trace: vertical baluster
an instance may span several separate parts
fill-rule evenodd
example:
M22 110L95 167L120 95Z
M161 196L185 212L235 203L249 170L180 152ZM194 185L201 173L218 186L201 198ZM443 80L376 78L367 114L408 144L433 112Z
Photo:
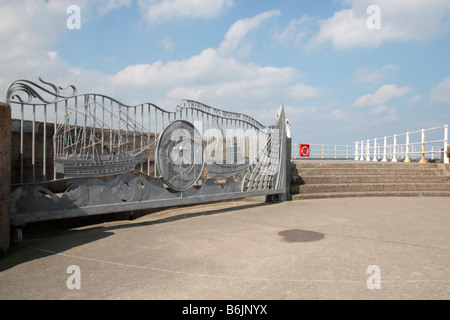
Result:
M36 132L35 128L36 116L36 105L33 105L33 110L32 129L32 181L34 184L35 180L35 138Z
M366 161L370 161L370 141L371 140L367 139L366 146Z
M22 185L24 182L24 106L25 105L21 104L21 113L20 122L21 120L20 129L20 181Z
M387 162L386 154L387 150L387 138L385 135L384 139L383 152L383 157L382 162Z
M406 156L404 162L408 163L411 162L409 156L410 149L409 132L407 132L406 135Z
M46 144L47 126L47 107L46 103L43 107L44 111L44 118L43 137L43 152L42 150L43 156L43 164L42 173L43 179L42 181L46 182L46 148L47 142Z
M374 150L373 155L373 161L376 162L378 161L377 154L377 140L375 137L374 141L374 145L373 150Z
M448 150L448 125L445 125L444 128L444 149L443 162L445 163L449 163Z
M397 135L394 135L394 143L392 153L392 158L391 162L397 162L396 154L397 142Z

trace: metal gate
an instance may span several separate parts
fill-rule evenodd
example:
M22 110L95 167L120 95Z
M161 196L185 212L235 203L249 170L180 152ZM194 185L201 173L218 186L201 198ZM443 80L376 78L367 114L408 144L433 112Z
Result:
M11 224L16 225L37 221L175 206L265 195L278 195L282 201L286 193L286 134L284 108L280 107L274 125L264 126L254 119L243 114L224 111L192 100L183 100L172 113L150 103L128 106L112 98L99 94L78 94L74 86L63 88L39 79L40 84L25 80L17 80L10 85L6 93L6 102L11 105L14 136L12 162L16 163L13 175L11 201Z

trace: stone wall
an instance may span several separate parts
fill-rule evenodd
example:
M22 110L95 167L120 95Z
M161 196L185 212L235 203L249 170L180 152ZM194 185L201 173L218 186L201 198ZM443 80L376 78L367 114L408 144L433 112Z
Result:
M45 180L43 175L44 153L44 123L35 122L35 154L34 167L33 165L32 156L33 144L32 140L33 128L33 123L30 121L24 121L23 130L24 135L23 140L23 166L24 170L23 175L23 183L31 183L33 180L33 166L35 173L35 181L39 182L46 180L52 180L54 175L53 170L53 146L54 124L46 124L46 137L45 141L46 155L46 175ZM11 184L21 184L21 152L20 147L21 143L20 134L20 120L13 119L11 122L11 139L12 143L11 154Z
M9 249L10 245L10 220L9 216L10 200L11 163L10 159L11 157L11 110L9 105L0 102L0 183L0 258L4 257Z

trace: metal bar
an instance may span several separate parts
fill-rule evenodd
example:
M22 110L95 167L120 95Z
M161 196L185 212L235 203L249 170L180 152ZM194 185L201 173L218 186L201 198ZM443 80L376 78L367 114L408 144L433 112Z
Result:
M114 128L113 119L113 113L114 109L113 106L113 102L114 101L110 100L110 106L111 110L110 111L110 122L111 120L110 127L110 144L109 148L110 152L110 156L112 159L113 153L113 126Z
M393 148L392 151L393 151L392 158L391 162L397 162L396 154L397 140L397 135L394 135L394 144L392 148Z
M35 180L35 143L36 133L35 126L36 118L35 120L36 114L36 105L33 105L33 111L32 130L32 181L34 184Z
M406 157L404 161L405 162L410 162L409 153L410 149L409 136L409 132L407 132L406 135Z
M137 115L137 111L136 107L137 109L136 105L133 109L134 109L134 122L132 127L133 133L133 150L136 150L136 122L137 118L136 113Z
M143 150L144 131L144 126L143 122L144 114L143 105L141 105L141 133L140 138L141 146L141 150ZM142 159L141 162L140 166L141 168L141 172L143 172L143 163L144 159Z
M286 192L285 188L280 189L262 190L241 192L225 193L210 195L204 195L185 197L151 200L139 202L123 203L84 207L82 208L70 209L54 210L50 213L29 213L16 218L13 222L20 220L20 222L28 223L42 221L55 220L74 217L132 211L143 210L157 208L164 208L192 204L197 204L234 199L238 199L267 195L280 194Z
M44 105L44 119L43 138L43 168L42 172L43 176L43 180L45 183L46 179L46 146L47 124L47 105Z
M23 184L24 182L24 145L23 147L24 139L24 106L22 102L21 107L21 113L20 122L21 120L20 129L20 183Z
M148 135L147 142L150 147L151 139L151 128L150 130L151 124L150 126L151 120L151 107L148 103L147 105L148 123ZM151 154L150 150L148 150L147 167L147 175L150 176L150 168Z
M57 123L58 111L58 107L57 103L55 103L55 107L54 118L55 116L54 125L54 135L56 135L57 129ZM54 143L53 161L55 161L56 153L57 149L55 144ZM53 180L56 180L56 170L53 166ZM67 99L65 102L67 106Z
M157 163L156 159L157 155L157 147L156 149L157 141L157 131L158 133L157 126L157 109L155 108L154 107L155 111L155 128L154 133L155 131L154 140L155 147L154 154L154 160L155 158L154 165L154 177L157 177L157 168L156 163Z
M101 153L103 156L104 152L104 141L105 121L105 99L106 98L102 97L102 124L101 141Z
M448 125L445 125L444 132L444 149L443 162L445 163L449 163L448 148Z
M82 135L82 141L83 139L82 147L82 151L85 150L86 150L86 129L87 123L86 125L87 117L87 112L88 102L89 96L85 96L84 107L84 117ZM89 152L86 152L86 158L88 153ZM80 153L81 155L81 152Z

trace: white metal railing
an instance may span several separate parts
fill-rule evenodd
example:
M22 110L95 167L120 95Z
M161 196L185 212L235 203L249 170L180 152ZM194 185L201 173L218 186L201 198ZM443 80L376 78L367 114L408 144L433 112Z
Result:
M320 144L309 144L310 148L310 156L307 158L314 159L342 159L349 160L354 158L354 148L352 145ZM291 158L294 159L301 158L300 153L300 144L295 142L292 146L292 151Z
M388 161L395 162L399 161L408 162L419 160L422 164L428 160L442 159L443 163L449 163L448 152L448 125L437 127L387 136L379 138L356 141L354 149L354 160L367 161L381 161L386 162Z

